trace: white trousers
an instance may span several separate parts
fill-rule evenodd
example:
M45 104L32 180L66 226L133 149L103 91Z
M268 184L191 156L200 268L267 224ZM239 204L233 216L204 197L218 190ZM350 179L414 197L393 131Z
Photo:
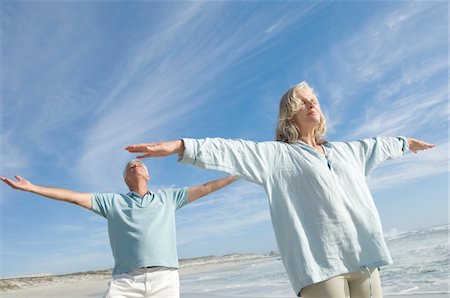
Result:
M109 288L103 298L145 298L149 297L154 298L180 298L180 289L178 270L174 268L158 267L154 268L143 268L122 274L114 275L111 282L109 284Z

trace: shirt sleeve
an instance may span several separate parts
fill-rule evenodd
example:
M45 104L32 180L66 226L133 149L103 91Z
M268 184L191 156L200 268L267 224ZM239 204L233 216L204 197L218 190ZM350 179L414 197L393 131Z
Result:
M188 188L186 187L182 188L177 188L173 189L173 198L174 202L175 210L177 210L189 203L188 196Z
M113 198L114 198L115 194L113 193L91 193L91 199L92 205L91 210L97 214L106 218L107 218L109 209L111 208Z
M357 160L361 166L365 175L368 176L370 172L383 162L386 160L397 158L409 152L409 147L407 139L404 137L377 137L370 139L365 139L349 143L355 155Z
M184 163L188 163L201 168L220 171L238 177L242 178L254 183L263 184L273 168L276 154L276 146L275 142L258 142L217 138L208 138L204 139L183 139L185 148L183 156L179 157L179 162Z

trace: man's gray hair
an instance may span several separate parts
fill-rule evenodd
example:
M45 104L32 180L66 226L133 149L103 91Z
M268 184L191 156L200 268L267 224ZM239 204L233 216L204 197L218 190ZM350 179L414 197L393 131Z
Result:
M126 165L123 172L123 176L124 180L126 177L126 173L129 166L135 163L137 163L141 164L144 168L146 172L147 175L149 175L148 169L147 168L144 163L140 160L139 159L135 159L130 161L126 164Z

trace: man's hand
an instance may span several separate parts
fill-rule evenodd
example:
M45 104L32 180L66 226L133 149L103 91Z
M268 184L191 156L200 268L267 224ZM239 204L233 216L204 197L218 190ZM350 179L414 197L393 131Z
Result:
M417 151L429 149L435 147L435 145L419 140L412 138L407 138L409 146L410 151L417 153Z
M10 186L15 189L26 191L31 191L33 184L31 183L27 180L17 175L14 177L19 181L14 181L4 177L0 177L0 181L1 180Z
M66 202L75 204L83 207L88 209L92 209L91 195L88 193L79 192L75 192L70 190L59 188L54 188L36 185L33 184L25 179L21 177L16 175L15 178L19 181L13 181L9 179L4 177L0 177L0 179L13 188L16 189L30 192L53 199Z
M182 155L184 152L184 145L182 140L154 143L140 144L130 145L124 148L131 153L144 153L143 155L137 156L137 158L158 157L163 157L168 156L173 154L177 154Z

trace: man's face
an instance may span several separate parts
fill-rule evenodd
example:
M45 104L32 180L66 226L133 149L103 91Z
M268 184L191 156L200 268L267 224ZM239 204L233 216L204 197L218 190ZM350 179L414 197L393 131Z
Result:
M142 163L140 162L130 162L132 163L128 164L126 171L126 175L125 180L135 179L139 177L143 177L147 180L149 179L149 175L146 170L146 169Z

